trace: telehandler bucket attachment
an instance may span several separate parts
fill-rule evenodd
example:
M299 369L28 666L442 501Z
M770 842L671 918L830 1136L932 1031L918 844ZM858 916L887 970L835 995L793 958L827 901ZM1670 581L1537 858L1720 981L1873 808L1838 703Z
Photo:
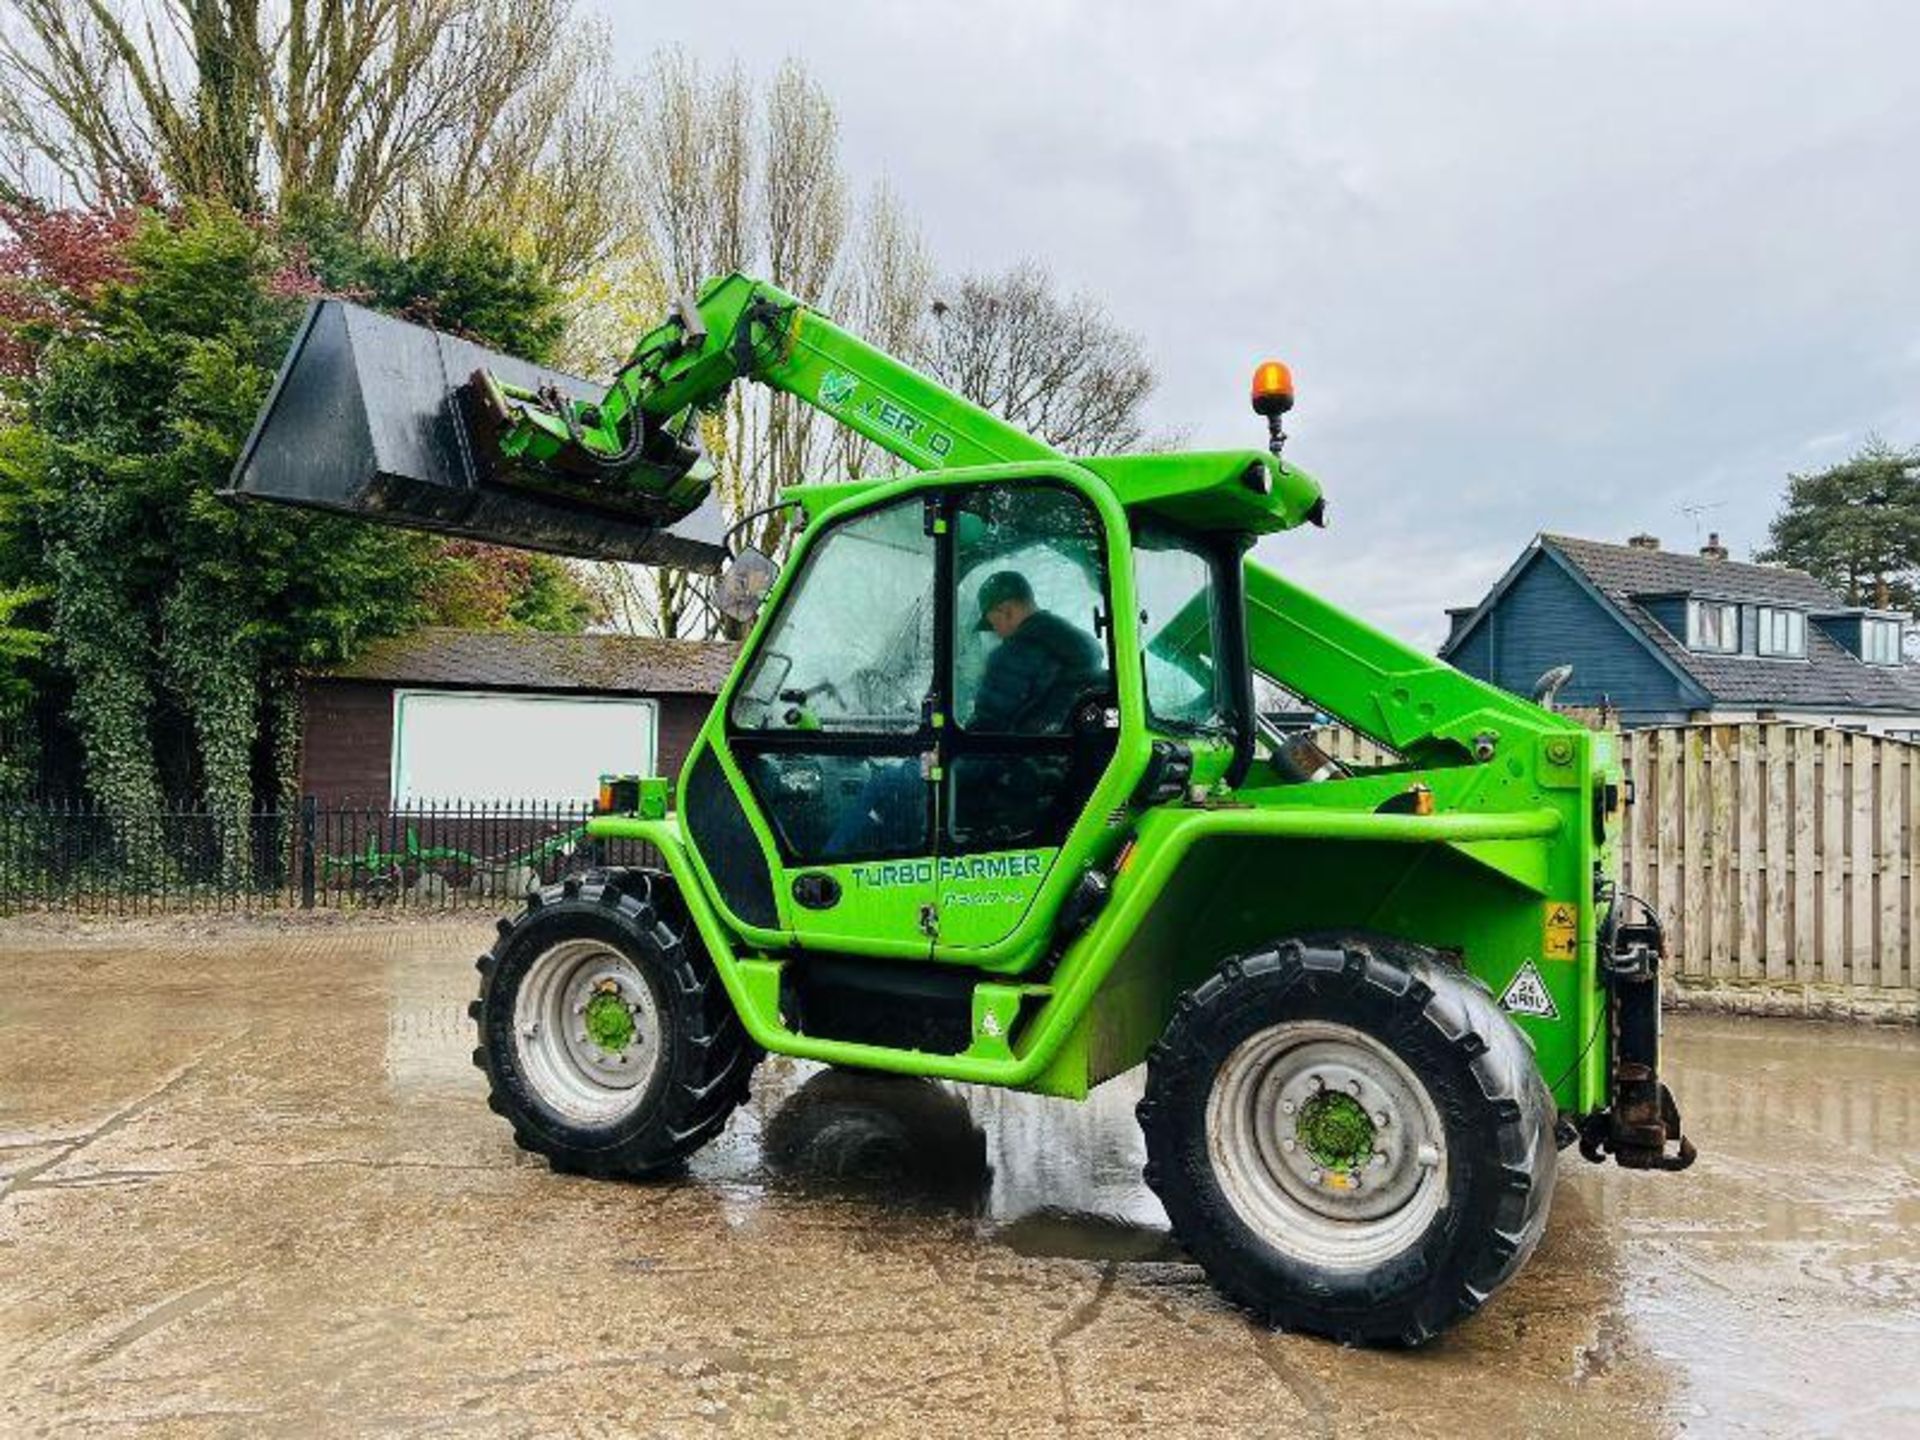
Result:
M488 542L577 556L716 572L725 560L719 507L710 499L693 510L664 498L699 456L676 445L663 447L659 463L643 463L621 484L506 462L495 445L477 372L528 390L550 387L583 400L598 401L601 387L347 302L325 298L311 304L236 466L228 494L329 511Z

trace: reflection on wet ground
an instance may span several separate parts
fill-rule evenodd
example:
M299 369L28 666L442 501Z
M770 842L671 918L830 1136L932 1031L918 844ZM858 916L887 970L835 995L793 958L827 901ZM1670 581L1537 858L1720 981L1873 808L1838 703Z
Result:
M1081 1105L768 1061L747 1107L679 1182L635 1187L558 1178L518 1152L484 1105L463 1010L484 926L363 926L61 936L43 926L0 935L0 1431L327 1432L846 1433L1332 1434L1370 1426L1417 1434L1920 1432L1920 1156L1920 1036L1681 1016L1669 1031L1676 1086L1704 1158L1681 1178L1588 1168L1568 1155L1547 1238L1526 1272L1479 1316L1417 1355L1366 1353L1259 1331L1218 1300L1174 1244L1140 1173L1136 1079L1115 1082Z

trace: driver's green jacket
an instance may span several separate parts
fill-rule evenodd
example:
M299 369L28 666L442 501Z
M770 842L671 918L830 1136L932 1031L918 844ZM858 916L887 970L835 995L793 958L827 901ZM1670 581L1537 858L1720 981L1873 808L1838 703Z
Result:
M1038 609L996 647L988 659L967 726L974 731L1041 735L1062 730L1074 700L1099 677L1103 669L1101 648L1091 636L1051 612Z

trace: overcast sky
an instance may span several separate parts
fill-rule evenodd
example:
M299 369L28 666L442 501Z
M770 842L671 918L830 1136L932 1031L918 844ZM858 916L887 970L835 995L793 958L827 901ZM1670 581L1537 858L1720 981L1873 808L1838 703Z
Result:
M1786 473L1837 461L1871 432L1920 443L1920 5L1746 0L1272 4L830 0L809 6L705 0L681 6L607 6L636 67L660 43L765 75L787 55L801 58L838 102L847 166L856 181L889 180L948 269L991 269L1034 256L1144 336L1163 376L1151 419L1200 446L1259 445L1265 434L1244 401L1251 365L1270 354L1291 363L1299 392L1288 455L1322 479L1332 524L1268 540L1264 559L1408 639L1437 644L1446 606L1473 603L1539 529L1617 540L1642 529L1685 547L1718 529L1741 558L1763 543Z

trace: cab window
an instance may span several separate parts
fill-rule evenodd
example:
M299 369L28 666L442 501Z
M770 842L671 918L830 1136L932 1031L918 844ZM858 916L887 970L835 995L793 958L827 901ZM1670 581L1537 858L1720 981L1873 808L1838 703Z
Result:
M1155 723L1165 729L1190 735L1229 732L1233 723L1233 699L1229 676L1221 662L1225 631L1218 559L1200 545L1168 528L1149 523L1141 526L1135 540L1135 583L1141 614L1141 639L1148 710Z
M944 844L958 853L1059 844L1112 754L1115 735L1108 718L1116 714L1108 636L1104 532L1097 513L1084 498L1059 486L985 486L956 498L952 512L953 564L951 705L955 724L945 737Z
M961 728L979 734L1064 735L1076 702L1111 689L1105 639L1103 546L1098 516L1083 499L1063 489L1029 486L984 488L963 498L954 514L956 595L953 610L953 713Z
M926 531L923 504L917 500L896 504L847 522L822 539L771 628L734 700L730 717L735 729L746 732L815 731L830 734L909 734L920 729L923 705L932 688L934 673L934 540Z
M734 752L790 863L819 863L927 853L932 809L930 786L922 765L926 705L934 687L935 549L923 502L914 498L859 516L820 536L753 658L729 712Z

